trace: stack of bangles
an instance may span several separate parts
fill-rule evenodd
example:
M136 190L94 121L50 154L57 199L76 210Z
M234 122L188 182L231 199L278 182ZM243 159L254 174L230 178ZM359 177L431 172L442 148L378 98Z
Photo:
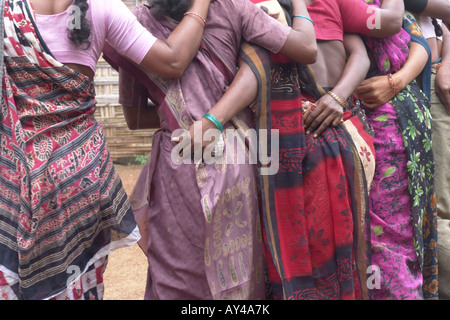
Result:
M201 16L193 12L188 11L188 12L185 13L184 16L188 15L199 19L203 22L204 26L205 29L207 25L205 18L204 18Z
M334 98L341 106L344 110L346 109L347 105L345 101L343 100L333 92L332 91L328 91L327 94Z
M218 119L214 116L209 113L207 113L202 117L211 121L217 128L221 133L224 129L222 125Z
M296 14L292 16L295 17L302 18L308 20L314 25L315 25L314 21L310 18L306 16L302 15L301 15Z
M440 62L436 68L436 74L437 72L442 65L447 64L445 65L450 65L450 62L441 62L441 64Z
M397 85L396 85L394 80L392 74L388 74L388 79L391 87L393 91L395 96L399 93L399 91Z

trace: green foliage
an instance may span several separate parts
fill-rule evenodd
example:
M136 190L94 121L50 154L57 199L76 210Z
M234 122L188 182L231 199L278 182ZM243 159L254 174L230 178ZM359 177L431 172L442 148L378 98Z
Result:
M134 157L136 162L142 165L143 165L147 162L148 158L148 155L136 155L135 153Z

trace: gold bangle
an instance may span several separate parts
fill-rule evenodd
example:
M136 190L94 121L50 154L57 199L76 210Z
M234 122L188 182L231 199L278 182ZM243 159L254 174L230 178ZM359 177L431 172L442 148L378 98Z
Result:
M333 92L332 91L328 91L327 94L328 94L334 98L341 106L344 110L346 107L347 106L345 101L344 101L338 96Z

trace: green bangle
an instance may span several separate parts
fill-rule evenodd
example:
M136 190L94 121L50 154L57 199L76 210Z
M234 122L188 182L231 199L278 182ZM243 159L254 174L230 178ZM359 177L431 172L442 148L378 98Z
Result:
M302 15L293 15L293 17L297 17L306 19L310 21L313 25L315 25L314 21L310 18L306 16Z
M209 120L214 123L218 130L222 132L223 131L223 127L219 120L214 116L208 113L206 113L203 117Z

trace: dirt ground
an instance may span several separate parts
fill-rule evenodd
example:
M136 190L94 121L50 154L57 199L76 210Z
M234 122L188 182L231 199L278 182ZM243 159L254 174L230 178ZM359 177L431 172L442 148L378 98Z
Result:
M147 267L147 259L137 244L130 247L117 250L110 255L107 267L104 276L105 293L104 300L142 300L145 292ZM130 194L142 168L142 165L115 165L127 193Z

